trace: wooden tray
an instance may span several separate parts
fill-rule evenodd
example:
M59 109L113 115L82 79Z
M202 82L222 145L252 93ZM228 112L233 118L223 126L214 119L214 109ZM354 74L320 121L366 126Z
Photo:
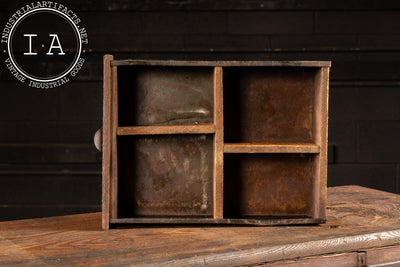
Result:
M325 222L327 148L328 80L330 62L288 61L184 61L114 60L111 55L105 55L104 63L103 161L103 228L108 229L110 224L164 223L177 224L240 224L263 225L315 224Z

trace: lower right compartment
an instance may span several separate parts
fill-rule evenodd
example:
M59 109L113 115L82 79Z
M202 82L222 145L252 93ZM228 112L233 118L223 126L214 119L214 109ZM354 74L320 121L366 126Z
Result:
M314 177L313 168L317 155L313 154L252 154L246 153L242 154L224 154L224 218L246 218L251 219L300 218L311 217L313 205L313 191Z

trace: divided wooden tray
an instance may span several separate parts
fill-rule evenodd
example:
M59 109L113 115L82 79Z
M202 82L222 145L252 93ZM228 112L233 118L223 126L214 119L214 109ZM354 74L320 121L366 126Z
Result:
M327 147L328 82L330 62L290 61L166 61L144 60L114 60L112 55L104 55L103 169L103 228L108 229L111 224L144 224L148 223L284 225L293 224L316 224L325 222Z

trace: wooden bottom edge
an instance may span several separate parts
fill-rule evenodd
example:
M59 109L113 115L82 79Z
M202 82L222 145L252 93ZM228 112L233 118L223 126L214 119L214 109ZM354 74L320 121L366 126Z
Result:
M185 224L189 225L194 224L217 225L242 225L265 226L294 225L321 224L327 221L323 219L305 218L296 218L274 219L256 219L234 218L215 219L211 218L123 218L111 219L110 217L110 225L127 224Z

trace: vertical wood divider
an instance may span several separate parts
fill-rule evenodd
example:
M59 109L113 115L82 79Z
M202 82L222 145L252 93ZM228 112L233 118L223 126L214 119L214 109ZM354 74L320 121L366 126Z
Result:
M112 100L111 113L111 166L110 197L110 218L117 218L118 210L117 208L118 204L118 172L117 149L117 138L118 116L118 85L117 66L113 66L111 69L111 76L112 80L111 85L111 92L112 94L111 98Z
M110 64L113 59L113 55L105 55L103 59L103 110L102 149L102 229L109 229L109 202L110 176L111 146L110 137L111 123L110 119L111 109L111 68Z
M215 67L213 75L214 105L214 120L215 130L213 147L214 149L213 179L213 218L218 219L223 218L223 160L224 156L223 151L223 131L224 133L223 124L223 86L222 67Z
M315 219L326 219L325 211L326 201L327 171L327 142L328 112L329 71L329 67L321 67L315 79L316 90L315 94L314 111L313 140L316 144L320 146L320 153L316 155L314 166L314 175L315 179L313 185L313 204L312 217Z

